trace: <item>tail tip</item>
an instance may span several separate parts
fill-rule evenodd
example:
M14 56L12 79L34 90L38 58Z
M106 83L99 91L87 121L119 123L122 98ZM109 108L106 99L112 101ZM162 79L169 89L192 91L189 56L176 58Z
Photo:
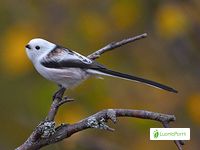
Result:
M178 93L178 91L172 88L168 91L175 93Z

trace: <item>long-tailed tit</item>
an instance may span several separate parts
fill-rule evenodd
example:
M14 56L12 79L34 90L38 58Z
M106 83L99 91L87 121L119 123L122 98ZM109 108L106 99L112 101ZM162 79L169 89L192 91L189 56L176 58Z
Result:
M43 39L37 38L31 40L26 46L26 51L29 58L32 62L37 71L45 78L54 82L58 84L61 88L54 94L54 98L59 98L63 94L65 90L73 87L77 85L91 76L96 75L110 76L124 79L139 82L144 83L151 86L171 92L177 93L176 90L168 86L152 81L131 75L126 74L114 71L108 69L104 66L95 61L88 58L76 52L45 40Z

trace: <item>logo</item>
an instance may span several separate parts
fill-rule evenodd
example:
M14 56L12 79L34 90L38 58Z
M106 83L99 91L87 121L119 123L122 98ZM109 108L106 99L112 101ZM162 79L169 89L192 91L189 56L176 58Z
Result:
M158 138L159 134L158 130L155 130L153 133L155 139Z
M190 128L150 128L150 140L190 140Z

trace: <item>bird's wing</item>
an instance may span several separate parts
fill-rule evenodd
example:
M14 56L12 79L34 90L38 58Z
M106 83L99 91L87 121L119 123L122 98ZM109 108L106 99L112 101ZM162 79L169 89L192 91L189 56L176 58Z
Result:
M44 66L48 68L53 68L57 69L64 68L76 68L89 69L104 68L106 68L95 61L92 60L80 54L70 50L66 48L60 47L62 46L57 46L43 58L41 59L40 63Z

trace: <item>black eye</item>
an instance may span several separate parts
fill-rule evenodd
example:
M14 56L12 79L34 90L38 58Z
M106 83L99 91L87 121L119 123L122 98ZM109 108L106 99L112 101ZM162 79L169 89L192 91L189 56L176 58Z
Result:
M38 50L40 49L40 46L38 46L34 47Z

